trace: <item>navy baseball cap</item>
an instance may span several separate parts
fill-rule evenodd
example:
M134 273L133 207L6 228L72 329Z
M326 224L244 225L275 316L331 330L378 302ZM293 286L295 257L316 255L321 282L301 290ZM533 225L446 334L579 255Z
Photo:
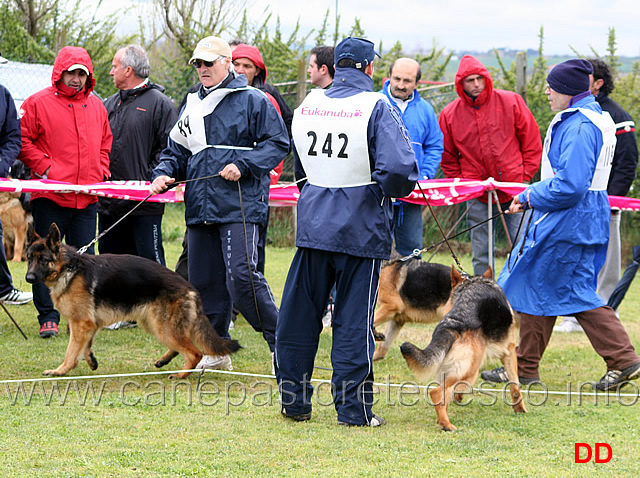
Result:
M354 37L348 37L343 40L335 47L334 58L335 65L337 66L339 60L347 58L354 60L356 68L362 68L362 66L366 66L374 60L375 56L381 57L374 49L374 44L370 41L365 39Z

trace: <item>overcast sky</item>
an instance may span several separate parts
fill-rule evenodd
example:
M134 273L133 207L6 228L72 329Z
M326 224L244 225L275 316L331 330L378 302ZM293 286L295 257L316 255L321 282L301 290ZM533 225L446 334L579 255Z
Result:
M598 0L420 0L397 2L385 0L246 0L251 17L257 21L264 18L264 9L268 6L274 17L270 24L272 32L275 27L275 17L279 16L283 33L289 34L299 19L302 34L320 26L326 11L330 11L330 32L334 29L336 6L341 17L340 32L346 34L358 16L367 37L377 44L382 41L384 50L391 48L396 40L400 40L405 50L430 49L435 39L438 46L451 50L468 50L483 51L502 47L519 50L538 47L538 34L540 27L544 27L544 54L571 54L570 45L583 55L591 55L590 45L602 56L606 53L609 27L615 27L619 56L640 56L640 6L636 0ZM151 0L110 0L111 6L143 2ZM124 24L135 30L135 19Z

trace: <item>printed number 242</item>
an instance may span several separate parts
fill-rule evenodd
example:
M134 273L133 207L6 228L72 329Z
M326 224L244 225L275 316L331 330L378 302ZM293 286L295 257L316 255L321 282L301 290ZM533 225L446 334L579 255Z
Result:
M325 139L320 152L330 158L333 156L333 137L332 133L328 133ZM338 136L340 149L336 157L344 159L348 158L348 154L345 152L348 144L348 136L341 132ZM307 136L312 138L311 144L308 153L309 156L318 156L318 151L315 149L318 144L318 138L316 132L312 131L308 131Z

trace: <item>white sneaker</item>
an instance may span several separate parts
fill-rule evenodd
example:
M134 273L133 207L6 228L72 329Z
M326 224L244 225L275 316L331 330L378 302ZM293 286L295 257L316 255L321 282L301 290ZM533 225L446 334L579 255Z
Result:
M223 370L232 371L233 369L231 358L229 355L218 356L204 355L201 360L196 367L196 369L200 369Z
M138 324L134 321L119 321L103 328L110 330L114 330L130 328L136 328Z
M33 294L28 292L24 292L14 288L1 298L0 296L0 301L10 305L21 305L25 304L29 302L33 299Z
M577 320L573 317L562 317L563 320L561 324L553 327L553 332L565 332L569 333L574 332L584 332L582 326L580 326Z

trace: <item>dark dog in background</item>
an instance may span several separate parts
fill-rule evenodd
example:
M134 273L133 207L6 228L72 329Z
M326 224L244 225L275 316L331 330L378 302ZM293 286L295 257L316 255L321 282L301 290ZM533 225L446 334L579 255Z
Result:
M379 360L384 358L405 323L431 323L438 322L448 310L448 300L451 294L451 277L450 268L441 264L429 263L416 259L409 259L405 261L396 260L396 254L391 260L383 264L381 269L376 311L374 317L374 327L387 321L387 326L384 335L376 333L377 338L382 339L382 343L377 344L373 359Z
M26 244L28 227L33 221L31 214L25 210L19 198L21 193L3 192L0 192L0 217L3 227L3 239L6 258L14 262L19 262L25 259Z
M99 328L121 320L133 320L170 349L155 364L156 368L164 366L180 353L185 359L184 369L173 378L184 378L191 373L184 370L194 369L204 353L210 355L227 355L241 348L236 340L221 339L213 329L205 315L200 297L192 285L178 274L151 260L131 255L104 254L98 255L80 254L72 247L62 244L59 229L54 222L46 238L40 238L30 227L29 235L27 283L42 282L49 287L54 305L67 320L70 328L70 338L64 361L57 369L44 371L45 375L62 376L75 367L82 354L93 371L99 365L90 348Z
M458 383L462 383L469 387L476 381L480 368L486 359L499 358L504 365L509 379L513 408L515 412L526 412L519 386L517 370L516 339L516 326L513 312L503 291L492 278L493 273L490 267L483 276L463 279L460 273L452 266L451 271L452 292L451 297L451 308L435 329L430 343L423 351L407 341L401 347L401 351L409 367L418 379L425 382L435 378L439 385L429 391L436 410L438 424L445 431L455 430L448 417L447 408ZM462 395L457 395L458 402Z

